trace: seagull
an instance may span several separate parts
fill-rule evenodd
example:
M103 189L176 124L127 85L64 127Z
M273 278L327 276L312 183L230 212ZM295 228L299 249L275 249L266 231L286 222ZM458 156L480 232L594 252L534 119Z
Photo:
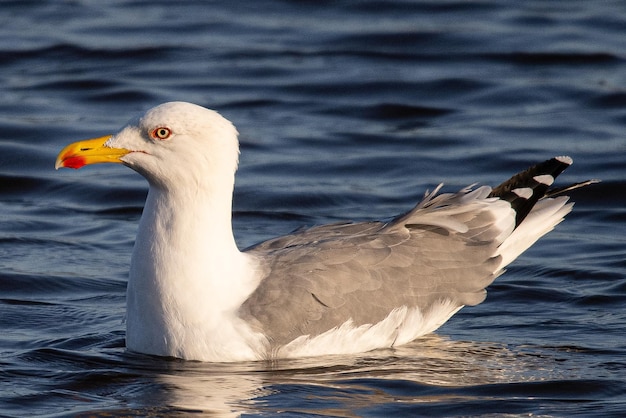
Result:
M167 102L151 109L116 133L67 145L58 155L55 166L77 169L90 164L120 162L147 178L149 189L132 254L127 290L126 345L130 352L208 362L229 362L357 353L403 345L437 329L462 307L477 305L486 298L486 289L514 259L556 226L573 207L561 193L595 182L591 180L556 189L549 189L557 176L573 162L569 156L557 156L523 171L495 188L471 185L455 193L440 193L441 185L430 192L412 209L390 220L354 223L344 222L302 229L239 251L232 230L232 198L239 153L238 133L234 125L215 111L186 102Z

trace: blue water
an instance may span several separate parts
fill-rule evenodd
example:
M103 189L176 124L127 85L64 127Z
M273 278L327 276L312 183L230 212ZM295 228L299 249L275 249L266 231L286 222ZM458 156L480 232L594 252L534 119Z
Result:
M621 1L407 1L305 2L27 1L2 1L0 22L0 416L178 416L195 415L452 416L457 415L618 416L626 413L626 9ZM125 167L104 165L54 172L54 158L68 142L114 132L135 114L169 100L188 100L217 110L235 123L241 133L242 151L235 195L235 232L241 248L304 225L388 217L408 210L425 191L444 181L449 191L477 182L494 185L532 164L555 155L571 155L576 163L560 177L560 184L598 177L604 182L572 193L575 209L560 226L523 255L491 286L485 303L461 311L437 332L404 347L361 354L265 363L209 364L164 359L128 353L124 348L125 286L130 253L147 188L145 180Z

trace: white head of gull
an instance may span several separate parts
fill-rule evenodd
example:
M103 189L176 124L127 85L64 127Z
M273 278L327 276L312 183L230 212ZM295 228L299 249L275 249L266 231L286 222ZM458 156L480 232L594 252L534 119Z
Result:
M143 175L149 182L149 190L133 251L127 293L127 349L138 352L201 361L237 361L359 352L404 344L438 328L463 306L479 304L485 297L485 288L502 272L504 267L562 220L571 209L565 196L554 198L548 189L557 175L573 162L569 157L557 157L536 165L496 187L465 188L457 193L437 194L441 185L410 211L388 222L343 223L315 227L264 242L243 252L236 247L231 224L232 196L239 151L237 132L233 125L218 113L190 103L175 102L158 105L114 135L74 143L61 150L55 166L75 168L105 162L124 164Z

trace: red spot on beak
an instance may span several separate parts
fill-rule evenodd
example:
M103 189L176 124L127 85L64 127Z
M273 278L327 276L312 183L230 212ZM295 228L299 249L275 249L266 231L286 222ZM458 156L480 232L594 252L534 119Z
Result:
M78 169L86 165L86 160L84 157L80 156L72 156L62 161L64 162L63 163L63 167L71 168L74 169Z

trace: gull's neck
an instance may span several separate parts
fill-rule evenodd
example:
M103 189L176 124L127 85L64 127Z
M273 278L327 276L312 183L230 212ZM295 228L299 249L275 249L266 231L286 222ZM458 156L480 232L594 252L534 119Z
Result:
M189 274L186 278L204 281L218 281L218 276L229 271L227 260L241 255L236 245L232 229L232 188L219 187L209 189L203 188L181 191L165 190L151 185L148 195L139 228L135 250L143 252L143 256L155 258L154 262L168 258L176 264L176 257L186 261L185 265L177 265L177 276L180 276L180 269L187 269L197 272L202 269L204 273L211 273L210 277L198 277L194 274ZM150 246L150 252L145 254L145 250L144 246Z
M215 339L215 332L224 333L224 322L232 319L236 309L255 288L254 261L238 250L233 235L231 221L234 174L232 179L221 179L208 185L196 184L192 187L171 190L151 185L139 227L132 258L127 297L127 344L130 349L159 355L188 356L187 348L202 345L207 340Z
M234 284L239 277L239 268L244 256L237 248L232 230L232 196L234 179L222 179L209 185L196 184L192 187L167 189L151 185L139 227L131 268L131 280L153 281L155 285L169 287L182 285L196 287L211 288L217 291Z

